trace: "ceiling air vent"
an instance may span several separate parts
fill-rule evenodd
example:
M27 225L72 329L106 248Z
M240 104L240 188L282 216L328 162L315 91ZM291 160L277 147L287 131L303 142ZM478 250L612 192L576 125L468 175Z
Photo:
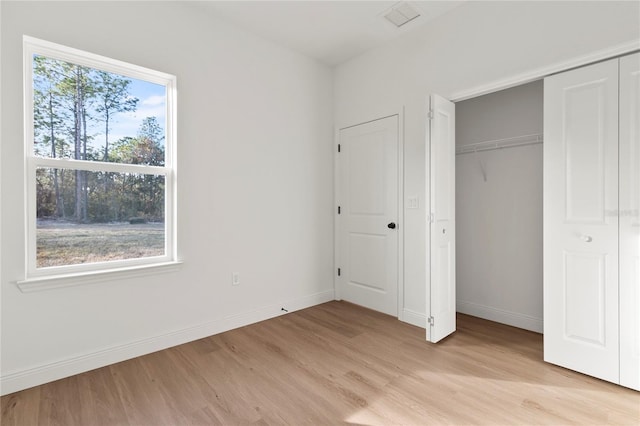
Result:
M419 17L421 15L411 6L405 2L400 2L393 6L384 16L386 19L397 27L400 27L409 22Z

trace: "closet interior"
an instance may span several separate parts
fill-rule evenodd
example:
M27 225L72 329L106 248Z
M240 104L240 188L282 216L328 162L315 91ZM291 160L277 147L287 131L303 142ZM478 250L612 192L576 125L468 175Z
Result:
M542 188L543 82L541 80L456 103L456 158L457 286L457 308L459 312L542 333L543 303L542 272Z

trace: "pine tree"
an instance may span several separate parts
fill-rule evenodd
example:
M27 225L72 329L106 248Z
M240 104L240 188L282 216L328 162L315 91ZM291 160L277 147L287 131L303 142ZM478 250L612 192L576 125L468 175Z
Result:
M56 136L63 128L64 120L67 118L59 101L59 94L58 87L60 76L60 69L56 61L42 56L34 56L34 70L34 135L36 143L40 140L43 145L50 144L49 150L51 158L63 157L65 144L63 139ZM60 187L63 171L55 168L52 170L55 199L55 217L64 217L64 201Z
M101 71L97 71L96 86L95 92L98 99L98 103L96 110L102 117L104 121L105 131L105 140L103 161L109 161L109 139L110 123L114 114L124 112L135 111L137 107L138 99L130 96L129 91L130 80L108 72Z

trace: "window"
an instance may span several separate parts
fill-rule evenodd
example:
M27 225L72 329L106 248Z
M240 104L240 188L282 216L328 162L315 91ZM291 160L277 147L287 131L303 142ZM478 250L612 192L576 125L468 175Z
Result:
M25 129L27 216L27 280L71 274L162 264L176 261L175 218L175 77L159 72L25 36L24 40L25 70Z

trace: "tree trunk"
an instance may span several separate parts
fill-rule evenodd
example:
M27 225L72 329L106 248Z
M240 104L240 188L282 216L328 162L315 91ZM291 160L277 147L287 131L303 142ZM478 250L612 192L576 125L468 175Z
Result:
M83 177L83 213L82 217L84 222L88 222L88 182L87 171L82 171ZM83 105L82 117L83 125L83 159L86 160L87 158L87 117L86 110Z
M75 73L75 83L76 87L74 111L74 123L75 127L74 142L74 155L75 159L80 160L82 159L82 113L84 108L83 104L82 81L82 71L78 66ZM83 205L83 173L77 169L75 172L75 210L74 214L76 222L80 223L83 218L83 213L82 209Z
M53 93L49 89L49 117L50 121L49 123L51 143L51 150L52 158L56 158L56 144L54 126L53 96ZM56 205L56 210L55 215L59 218L64 215L64 211L63 200L60 192L58 176L58 169L54 167L53 171L54 179L54 186Z
M108 161L109 153L109 121L110 117L109 110L107 105L105 105L105 147L103 161Z
M106 211L112 213L108 216L114 217L117 222L117 211L113 205L108 201L108 194L110 193L111 181L111 174L106 172L104 183L104 192L107 196L106 205ZM110 116L108 106L106 101L105 104L105 145L104 156L103 161L109 161L109 122Z

